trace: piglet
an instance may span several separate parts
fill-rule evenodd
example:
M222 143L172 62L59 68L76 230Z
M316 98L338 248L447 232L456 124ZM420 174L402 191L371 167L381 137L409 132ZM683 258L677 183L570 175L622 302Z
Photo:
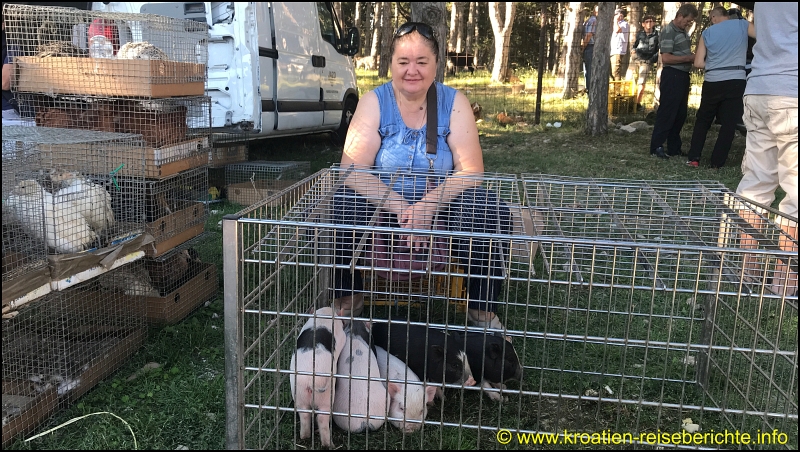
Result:
M424 381L438 383L464 384L470 386L475 384L466 355L459 347L456 340L444 331L423 326L404 323L374 323L371 330L375 345L383 348L406 363L411 370ZM439 387L436 394L443 398L443 393Z
M391 393L396 393L400 390L399 385L390 382L387 387L380 381L381 375L376 357L369 345L370 340L369 333L363 321L352 320L349 327L345 328L346 340L337 365L337 373L357 377L368 377L369 380L344 377L336 377L336 390L333 407L335 412L351 414L347 415L333 414L334 424L345 430L355 433L360 433L367 429L376 430L382 426L385 421L386 414L387 390Z
M510 380L520 380L522 376L522 366L512 343L508 341L499 333L467 332L456 332L451 333L455 341L466 354L469 363L476 381L480 383L482 388L487 388L491 387L505 389L504 383ZM501 401L502 397L499 393L486 391L487 396L493 401Z
M335 398L335 388L333 375L336 371L336 364L346 340L342 320L333 318L333 310L329 306L316 311L303 327L297 341L297 348L291 359L289 380L293 399L297 409L309 410L313 409L330 412L332 402ZM317 413L317 421L322 447L334 448L331 439L330 414ZM312 433L312 412L300 412L300 439L310 438Z
M390 424L407 433L411 433L421 428L422 422L427 415L427 404L432 403L436 390L436 386L424 386L415 373L410 369L398 358L388 353L382 347L374 347L381 378L391 380L400 380L409 382L404 384L388 383L390 389L394 385L398 390L389 390L390 397L389 416L400 420L390 420Z

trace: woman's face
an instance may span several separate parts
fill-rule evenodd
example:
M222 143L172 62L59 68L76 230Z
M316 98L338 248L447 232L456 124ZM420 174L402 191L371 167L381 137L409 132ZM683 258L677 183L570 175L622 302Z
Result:
M405 94L411 95L425 93L433 82L435 77L437 67L436 56L424 37L415 31L401 38L396 43L391 65L392 77L393 84L397 89Z

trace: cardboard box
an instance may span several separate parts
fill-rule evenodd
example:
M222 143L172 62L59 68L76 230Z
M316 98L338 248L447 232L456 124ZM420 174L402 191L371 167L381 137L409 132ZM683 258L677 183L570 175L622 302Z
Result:
M204 262L199 272L192 278L180 287L162 297L146 297L147 309L147 322L154 324L173 324L182 320L207 300L216 295L219 287L216 265Z
M204 166L208 164L208 154L205 150L208 143L208 137L194 138L175 144L158 148L151 147L137 148L126 146L116 149L112 146L102 148L79 145L68 145L58 146L65 151L59 154L51 147L42 150L43 160L51 162L52 166L57 167L61 164L66 164L68 168L76 160L92 162L93 167L99 173L109 173L115 170L122 162L127 164L117 173L121 176L136 177L159 179L190 169ZM142 164L141 156L143 156L144 166ZM68 159L68 162L58 160Z
M211 148L209 151L209 167L221 167L228 164L244 162L248 159L248 145L239 145L237 146L222 147L216 148Z
M136 97L163 98L183 96L203 96L205 88L204 84L206 69L204 64L175 62L162 60L139 60L96 59L83 57L53 57L49 58L29 57L15 57L17 67L16 76L12 84L18 91L51 94L74 94L113 97Z
M293 180L259 180L261 181L235 183L227 186L227 199L231 202L237 203L245 206L249 206L269 197L277 194L299 181ZM273 206L277 204L268 204L268 206Z

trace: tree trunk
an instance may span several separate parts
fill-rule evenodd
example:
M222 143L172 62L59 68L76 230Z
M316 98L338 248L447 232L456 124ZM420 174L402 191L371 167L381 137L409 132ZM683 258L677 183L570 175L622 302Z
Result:
M390 64L389 52L392 38L393 38L392 29L392 2L380 2L382 6L381 21L381 32L380 55L380 59L378 67L378 77L387 77Z
M465 27L466 17L465 8L469 6L467 2L454 2L457 11L456 18L456 35L455 52L463 52L465 48Z
M554 76L555 72L558 51L558 47L557 43L560 42L560 12L559 3L555 2L548 5L549 11L548 13L550 26L549 27L549 43L547 67L548 72Z
M447 36L446 9L446 2L411 2L411 11L412 21L425 23L433 27L437 34L439 47L439 55L436 76L436 81L443 82L444 78L444 73L446 52L447 48L445 38Z
M479 12L479 6L477 2L475 2L474 30L473 43L473 51L474 49L473 58L473 66L477 67L479 66L478 47L477 45L479 41L480 33L480 29L479 22L478 18L480 17Z
M627 51L628 59L627 71L625 76L627 80L633 79L635 69L633 63L632 65L634 55L632 47L640 27L642 12L641 7L642 3L638 2L631 2L628 16L628 20L630 28Z
M574 98L578 90L578 78L581 71L582 56L581 53L581 44L583 27L582 2L570 2L567 17L567 21L570 25L570 30L566 38L567 45L565 63L564 84L562 94L562 99L570 99ZM595 52L597 52L597 45L595 45Z
M448 45L448 51L452 52L454 49L456 34L457 13L456 2L451 2L450 20L448 37L447 41Z
M341 21L343 20L342 11L342 2L332 2L335 15Z
M610 72L610 43L612 31L612 24L615 6L615 2L600 2L598 11L594 50L592 61L592 69L585 131L588 135L597 136L606 134L608 130L608 83Z
M465 53L470 54L473 52L473 45L475 29L475 23L477 19L476 10L477 2L469 2L468 14L466 27L465 34Z
M370 54L373 58L377 58L380 44L381 18L383 9L382 8L382 2L375 2L373 10L373 29Z
M545 68L545 63L547 23L547 5L542 6L540 12L540 40L537 73L537 83L536 106L534 121L534 125L539 125L541 116L541 105L542 89L543 75Z
M664 2L664 5L661 28L662 30L674 19L676 14L683 2ZM659 56L657 64L656 78L654 96L654 109L658 110L660 103L660 79L663 68L663 63L659 52Z
M491 80L493 82L503 82L507 81L510 75L508 61L510 40L516 8L516 3L512 2L489 2L489 15L493 30L495 43L495 52Z
M561 32L557 42L560 42L556 69L557 77L557 86L564 87L564 76L566 69L566 61L568 45L567 41L571 39L570 29L571 25L568 19L569 3L563 3L561 9Z
M361 2L356 2L355 6L354 21L354 27L358 29L360 33L360 37L365 35L361 32L362 27L361 10ZM361 56L362 52L360 48L357 56Z

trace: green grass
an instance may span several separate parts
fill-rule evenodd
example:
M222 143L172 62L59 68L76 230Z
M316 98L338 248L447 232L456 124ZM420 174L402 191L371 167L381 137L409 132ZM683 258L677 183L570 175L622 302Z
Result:
M478 394L448 390L448 404L436 403L427 420L549 431L653 430L679 431L683 412L673 409L547 397L539 393L583 394L587 389L598 389L607 384L627 397L678 403L712 404L694 385L677 381L695 379L694 370L685 367L681 351L627 349L625 356L605 345L527 339L515 343L529 369L522 384L510 386L527 392L503 405L503 409ZM212 204L205 242L197 247L204 261L217 264L221 288L217 297L178 325L150 328L145 345L114 374L38 428L37 433L88 413L110 411L129 422L141 449L175 449L181 445L194 449L225 448L225 395L223 329L221 230L217 224L224 214L238 211L242 206L224 203ZM486 172L537 173L580 177L649 180L717 180L734 191L741 177L740 165L744 151L744 138L736 135L726 167L719 170L688 168L681 157L663 161L648 156L650 130L588 138L582 131L586 96L566 101L559 99L559 91L548 78L543 102L542 123L563 121L561 129L533 125L534 94L510 95L510 87L487 87L484 75L477 77L460 76L450 81L484 106L485 120L478 125ZM512 301L508 327L555 334L629 335L652 340L698 341L698 314L688 310L685 300L634 291L587 290L560 286L518 284L507 286L506 294ZM444 448L448 449L517 448L521 446L499 446L492 431L428 426L421 432L403 437L391 426L369 435L348 435L334 427L334 442L353 448ZM15 441L12 449L132 449L133 437L122 422L105 414L77 422L31 442ZM250 145L250 160L309 160L314 171L340 161L341 151L326 134L267 140ZM264 438L270 431L277 434L273 440L248 447L310 447L313 443L297 439L299 427L291 412L266 411L248 415L263 420L257 427ZM705 428L733 425L753 431L763 426L757 418L709 412L701 416ZM280 363L286 368L297 325L291 322L272 331L266 341L281 348ZM729 398L731 407L740 408L744 400L734 389L748 386L745 382L713 378L709 394ZM786 347L796 346L797 317L766 317L764 330L789 330ZM523 115L523 125L502 126L494 119L499 111ZM693 95L689 117L681 135L687 152L698 98ZM629 318L588 312L587 307L599 310L627 310L644 314ZM130 382L127 377L151 361L162 366ZM648 316L644 307L653 304L661 314L683 316L676 321ZM463 315L439 305L430 314L463 320ZM751 364L745 359L723 362L728 355L719 353L719 365L743 368ZM258 382L265 391L281 381L263 374ZM781 424L796 446L797 422ZM740 347L761 339L739 334L733 341ZM380 83L360 72L362 91ZM265 329L264 319L248 325L250 335ZM703 155L709 156L716 134L711 129ZM722 325L741 322L730 309ZM781 361L774 363L788 379L792 370ZM289 408L292 403L283 390L278 403ZM779 409L780 397L770 393L773 410ZM627 122L644 119L642 114L618 118ZM390 315L390 308L377 308L376 317ZM405 316L408 310L391 310L391 316ZM758 315L749 306L742 317ZM408 315L421 316L421 311L413 308ZM284 283L289 287L300 287L296 281ZM725 300L733 307L741 300ZM616 377L600 377L604 374L624 374Z

